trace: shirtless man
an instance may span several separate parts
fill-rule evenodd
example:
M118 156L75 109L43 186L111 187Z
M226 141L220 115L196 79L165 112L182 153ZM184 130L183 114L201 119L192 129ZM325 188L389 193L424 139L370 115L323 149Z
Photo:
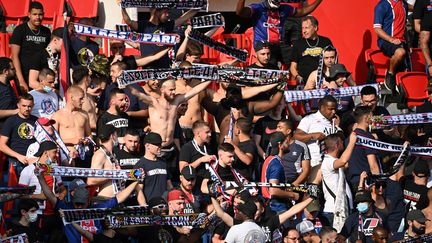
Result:
M58 131L65 144L70 151L76 152L74 146L85 142L85 138L89 137L91 133L88 113L82 109L84 101L85 93L82 88L75 85L73 85L67 89L67 100L66 107L54 113L51 119L55 120L54 128Z
M157 99L160 98L161 94L160 89L160 84L159 80L148 80L143 87L145 93Z
M131 92L134 95L141 101L149 105L150 125L151 131L160 134L162 138L162 148L169 148L173 145L175 122L177 118L177 114L176 110L179 104L188 100L206 88L210 84L210 80L199 84L184 94L175 94L176 90L175 80L169 79L163 82L161 86L161 97L158 99L138 91L133 87L129 85L128 88Z
M112 155L113 151L113 147L118 143L118 140L115 127L111 125L106 125L103 130L102 128L99 132L98 136L100 140L100 149L95 152L92 158L91 165L91 169L104 169L113 170L120 169L120 165L116 158ZM96 198L93 199L96 201L102 201L113 197L121 190L119 180L115 180L102 178L87 178L87 185L92 186L98 186L98 194Z
M87 113L89 117L89 122L91 130L94 131L96 130L97 113L96 112L96 105L90 96L88 96L87 91L89 88L91 80L89 72L87 68L83 66L80 66L75 69L74 70L72 76L73 82L83 90L85 91L84 94L84 102L82 106L82 110L87 112Z

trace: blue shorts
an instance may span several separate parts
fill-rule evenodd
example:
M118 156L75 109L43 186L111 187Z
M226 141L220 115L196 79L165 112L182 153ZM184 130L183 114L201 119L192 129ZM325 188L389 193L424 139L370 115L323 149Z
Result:
M383 51L384 54L389 57L392 57L397 49L399 48L403 48L405 49L404 43L402 43L398 45L396 45L392 43L386 41L385 40L381 46L380 45L380 50Z

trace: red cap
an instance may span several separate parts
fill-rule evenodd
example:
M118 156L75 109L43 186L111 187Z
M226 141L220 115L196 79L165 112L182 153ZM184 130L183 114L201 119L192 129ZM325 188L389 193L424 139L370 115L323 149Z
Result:
M52 125L56 123L55 120L49 119L45 117L41 117L36 121L40 124L44 126L51 125Z
M179 200L183 200L184 198L184 193L181 191L176 189L171 191L168 194L167 201L170 202L168 201Z

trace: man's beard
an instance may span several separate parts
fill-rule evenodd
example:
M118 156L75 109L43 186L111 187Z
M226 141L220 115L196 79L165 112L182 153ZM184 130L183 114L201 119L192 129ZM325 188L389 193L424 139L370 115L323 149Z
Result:
M115 105L115 108L118 113L122 113L124 111L119 107L121 106Z

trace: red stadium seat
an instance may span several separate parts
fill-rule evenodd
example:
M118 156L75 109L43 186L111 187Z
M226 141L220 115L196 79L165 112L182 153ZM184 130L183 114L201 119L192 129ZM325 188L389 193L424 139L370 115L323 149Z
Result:
M396 74L396 82L399 88L402 93L404 100L406 100L408 107L417 106L421 105L429 98L428 93L428 77L426 73L422 72L400 72Z
M412 71L415 72L425 72L425 61L424 56L421 49L419 48L413 48L411 49L411 53Z
M64 1L62 0L54 0L56 1L50 0L37 0L43 5L44 9L44 19L43 24L47 27L51 29L53 29L55 24L57 24L56 21L59 16L63 16L64 5Z
M382 51L374 49L369 49L365 51L365 57L367 64L369 68L368 79L367 81L370 83L381 83L384 81L386 70L388 69L389 65L390 58L384 55Z
M21 23L24 18L28 15L28 9L30 1L31 0L17 0L15 1L8 0L4 1L0 1L0 6L2 9L5 17L7 32L12 32L15 26Z
M88 18L93 18L97 16L98 7L99 1L97 0L86 0L84 5L82 0L66 0L72 8L73 12L73 15L75 19Z

